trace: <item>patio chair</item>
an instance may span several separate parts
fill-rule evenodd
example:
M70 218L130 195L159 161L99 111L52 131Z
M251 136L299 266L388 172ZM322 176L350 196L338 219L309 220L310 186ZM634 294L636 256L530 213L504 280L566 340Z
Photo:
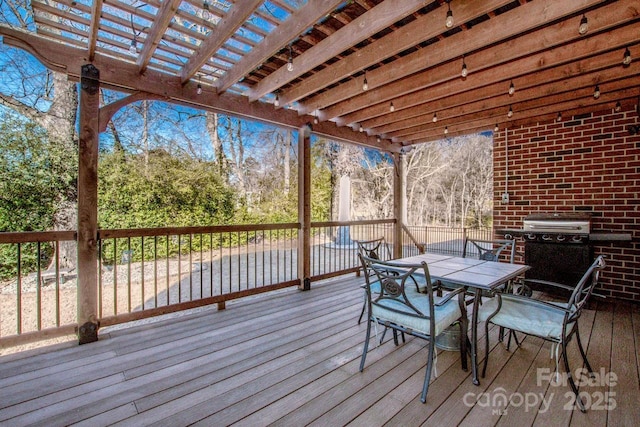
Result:
M359 255L366 278L368 316L367 329L359 371L363 372L371 333L371 326L379 324L394 331L394 343L398 345L397 332L410 335L429 341L425 377L420 401L425 403L436 353L435 338L447 328L457 322L460 329L460 348L462 368L467 370L467 327L468 323L462 288L440 297L434 294L435 285L431 281L427 263L410 265L388 261L382 261ZM424 293L417 291L414 283L425 281ZM374 295L371 289L372 283L380 284L380 292Z
M566 302L556 302L544 301L524 296L507 293L502 294L498 293L492 300L485 302L479 311L479 319L485 322L485 357L482 375L484 377L486 370L489 350L488 333L489 325L493 324L529 335L536 336L551 342L555 345L556 372L558 372L558 365L559 361L558 348L561 348L562 356L570 385L576 397L576 401L581 411L586 411L571 372L566 350L568 342L575 336L583 361L587 368L589 373L593 375L593 371L587 359L580 337L578 321L583 309L598 281L600 271L606 266L603 255L597 257L573 289L569 286L551 282L544 282L548 286L555 286L566 290L572 289L571 295ZM516 338L516 345L520 345Z
M382 260L387 260L391 259L391 253L384 237L380 237L380 238L368 240L355 240L360 255L373 259ZM368 288L364 284L361 288L365 289L365 294L361 313L358 320L358 324L360 324L365 312L367 300L366 292ZM380 287L379 283L374 283L370 288L371 292L378 293L380 292Z
M515 255L515 239L508 239L486 240L465 238L463 246L463 256L464 258L473 256L481 260L494 261L499 261L502 254L506 255L509 263L514 263Z

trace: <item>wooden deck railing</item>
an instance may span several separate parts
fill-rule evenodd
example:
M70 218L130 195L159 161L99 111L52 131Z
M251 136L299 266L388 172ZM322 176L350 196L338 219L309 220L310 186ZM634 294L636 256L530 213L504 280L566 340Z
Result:
M98 313L102 327L214 303L223 308L226 301L272 290L299 285L298 234L300 227L298 223L281 224L112 230L100 230L98 242ZM0 300L2 307L0 318L0 345L6 346L73 333L76 326L77 298L76 271L60 267L60 243L75 244L75 231L0 234L0 253L4 261L0 263ZM340 222L315 222L311 224L311 281L359 271L355 241L384 237L392 255L396 221L392 219ZM471 233L470 229L451 229L403 226L401 253L405 256L421 253L421 245L428 251L454 251L463 236Z

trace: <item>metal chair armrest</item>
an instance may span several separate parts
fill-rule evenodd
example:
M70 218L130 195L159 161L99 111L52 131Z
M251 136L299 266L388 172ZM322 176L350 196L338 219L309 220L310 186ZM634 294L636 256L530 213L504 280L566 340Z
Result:
M514 294L508 294L500 293L496 294L498 298L502 298L502 300L509 300L518 301L529 305L542 307L549 308L555 310L561 311L564 313L569 313L572 311L570 309L554 303L536 299L520 295Z
M542 285L554 287L562 289L569 291L573 291L574 287L550 281L535 279L527 279L525 278L523 282L526 284L527 283L540 284Z
M442 299L433 305L437 306L441 306L445 304L449 301L455 296L459 295L460 294L464 294L465 291L464 288L458 288L450 292Z

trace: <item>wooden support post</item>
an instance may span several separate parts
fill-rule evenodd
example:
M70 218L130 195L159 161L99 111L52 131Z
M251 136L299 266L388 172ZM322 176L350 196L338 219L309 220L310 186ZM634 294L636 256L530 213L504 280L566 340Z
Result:
M394 215L396 220L393 247L393 259L401 258L403 254L402 239L403 226L406 217L405 210L405 198L404 155L403 153L393 153L394 171L394 179L393 183L394 187Z
M78 161L78 215L77 238L77 315L79 344L97 341L99 324L98 316L97 245L97 208L99 113L99 70L91 64L83 65L80 83L80 113Z
M305 125L299 129L298 144L298 156L299 160L298 169L298 221L301 226L299 231L298 246L298 276L300 281L299 290L310 290L311 262L311 154L310 141L311 129L309 125Z

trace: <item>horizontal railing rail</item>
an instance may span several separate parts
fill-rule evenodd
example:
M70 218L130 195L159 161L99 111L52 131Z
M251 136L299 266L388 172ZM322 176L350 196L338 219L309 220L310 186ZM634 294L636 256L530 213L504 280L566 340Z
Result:
M299 223L282 224L152 228L148 229L99 229L98 248L98 315L102 327L214 303L223 309L225 301L300 284L298 251ZM0 345L5 346L46 339L73 333L77 320L77 271L73 268L63 268L62 258L76 251L76 231L36 232L0 233L0 297L2 313L0 317ZM396 224L394 219L377 220L312 222L310 247L311 281L359 271L356 240L368 240L385 237L387 250L382 252L383 257L393 258ZM461 254L463 237L491 238L493 231L458 228L402 226L402 255L407 256L420 253L422 247L428 252Z
M360 266L357 256L357 249L356 240L368 240L385 237L387 251L383 251L384 256L392 257L395 225L395 219L386 219L384 220L333 221L311 223L311 280L319 280L360 270Z
M436 226L407 226L407 232L411 234L417 243L423 246L425 252L430 253L437 253L451 255L462 255L463 251L463 246L465 237L476 239L491 240L494 235L492 228L451 227Z

